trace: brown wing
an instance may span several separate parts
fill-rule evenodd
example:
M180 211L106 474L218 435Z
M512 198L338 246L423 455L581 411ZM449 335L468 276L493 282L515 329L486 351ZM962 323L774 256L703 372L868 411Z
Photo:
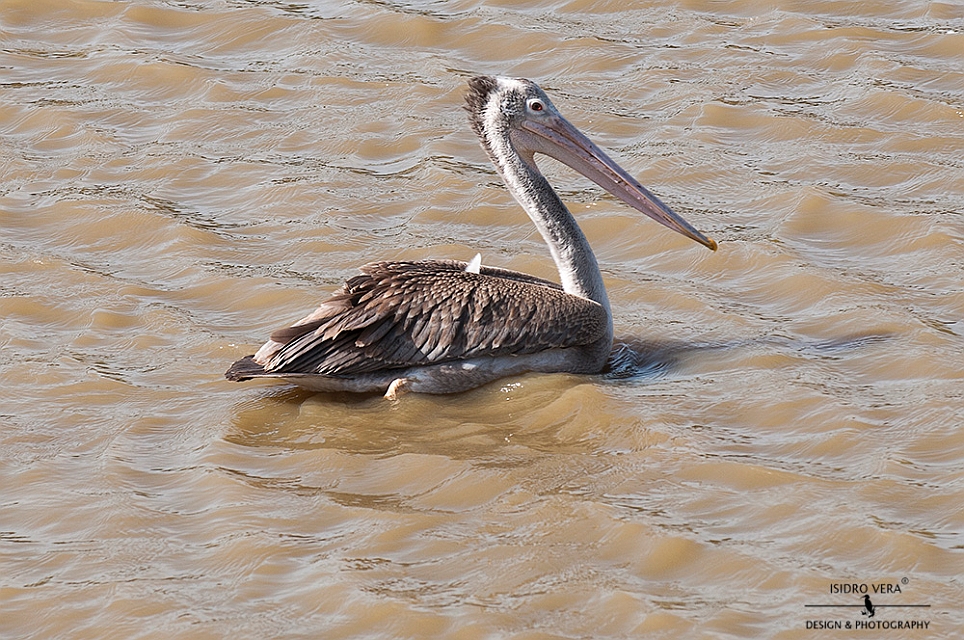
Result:
M341 291L323 304L314 320L272 333L272 341L284 344L264 366L269 373L313 373L342 376L491 355L516 355L589 344L603 336L608 326L606 312L598 303L565 293L557 284L512 271L482 267L480 274L465 272L465 263L453 261L376 262L362 268L363 275L350 279Z

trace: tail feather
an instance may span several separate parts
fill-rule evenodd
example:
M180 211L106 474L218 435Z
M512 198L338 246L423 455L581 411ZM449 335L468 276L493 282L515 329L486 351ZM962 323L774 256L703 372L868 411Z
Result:
M262 365L257 364L253 359L253 356L249 355L233 363L224 375L229 381L241 382L266 373Z

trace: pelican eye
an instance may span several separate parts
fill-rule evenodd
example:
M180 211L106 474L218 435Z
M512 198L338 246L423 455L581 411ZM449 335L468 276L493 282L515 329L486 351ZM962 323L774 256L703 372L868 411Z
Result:
M544 110L544 105L541 101L537 99L529 100L528 106L530 110L536 112L540 112Z

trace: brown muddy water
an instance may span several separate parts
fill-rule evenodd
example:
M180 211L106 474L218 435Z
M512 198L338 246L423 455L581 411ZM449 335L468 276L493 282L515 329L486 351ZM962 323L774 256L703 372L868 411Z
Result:
M414 2L1 0L0 5L0 386L0 638L958 638L964 610L964 6L955 2L626 2L581 0ZM561 165L545 165L596 249L610 292L622 358L606 376L529 375L453 396L358 397L309 394L284 385L227 383L221 373L278 327L298 318L369 260L431 257L468 259L553 277L548 252L483 155L461 108L465 79L480 72L524 76L540 82L567 116L686 218L721 244L715 255L628 209ZM875 629L864 629L863 588L876 604Z

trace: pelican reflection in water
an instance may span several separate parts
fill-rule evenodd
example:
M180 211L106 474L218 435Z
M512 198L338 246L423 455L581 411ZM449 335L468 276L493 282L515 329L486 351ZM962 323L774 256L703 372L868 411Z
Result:
M508 188L541 233L558 268L562 285L510 270L450 260L387 261L368 264L316 310L290 327L277 330L257 352L234 363L224 375L233 382L263 377L284 380L314 391L380 392L391 398L404 391L441 394L464 391L505 376L531 372L599 373L604 368L613 344L613 325L610 304L596 259L577 222L537 167L533 157L540 152L575 169L630 206L662 224L714 250L717 244L699 232L640 184L562 116L534 81L483 76L470 79L466 102L471 125Z

